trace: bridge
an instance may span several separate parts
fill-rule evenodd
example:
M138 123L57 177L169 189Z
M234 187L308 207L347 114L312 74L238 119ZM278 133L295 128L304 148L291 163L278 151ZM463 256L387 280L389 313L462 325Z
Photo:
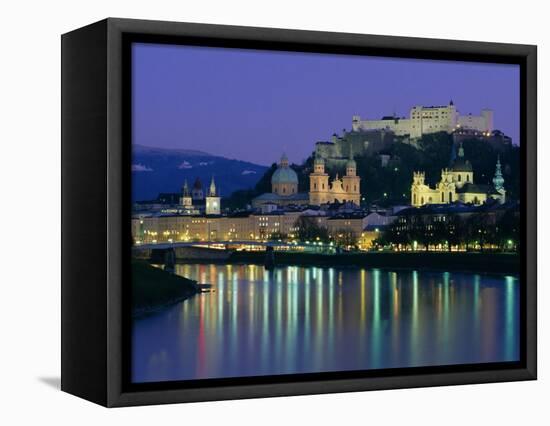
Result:
M135 245L133 248L135 257L149 260L158 263L163 263L168 270L174 270L176 259L180 259L188 261L216 261L227 262L235 251L230 249L233 247L244 246L265 247L265 257L264 264L269 268L274 266L274 251L278 248L287 251L294 250L302 252L319 253L328 250L336 250L331 245L320 243L290 243L274 241L196 241L194 242L172 242L154 243ZM224 248L216 248L220 246Z
M316 242L308 243L290 243L274 241L255 241L246 240L242 241L204 241L184 242L180 241L176 242L150 243L135 245L132 247L137 250L149 250L160 249L158 250L174 249L180 247L188 247L213 248L210 246L217 246L224 245L226 250L230 246L256 246L271 247L275 248L279 247L298 248L313 250L332 247L330 245Z

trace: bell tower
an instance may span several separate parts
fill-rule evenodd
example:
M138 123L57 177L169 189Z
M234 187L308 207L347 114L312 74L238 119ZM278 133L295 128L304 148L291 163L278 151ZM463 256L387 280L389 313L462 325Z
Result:
M190 193L187 181L186 179L183 185L180 200L180 205L185 208L188 208L192 206L192 200L191 193Z
M208 193L206 197L206 209L205 213L208 215L219 215L221 210L220 202L221 198L218 196L214 179L213 176L211 182Z
M310 182L309 202L313 205L319 205L331 201L329 199L329 177L327 173L325 173L325 164L322 157L316 156L314 163L314 172L309 175Z
M498 156L497 159L495 174L493 179L493 183L495 190L499 195L500 193L499 201L502 205L505 202L506 198L506 191L504 187L504 179L502 175L500 159L500 156Z
M356 175L357 168L355 160L353 158L353 154L350 146L350 157L346 165L346 175L342 179L343 184L343 188L346 193L345 199L356 204L358 207L360 204L360 177Z

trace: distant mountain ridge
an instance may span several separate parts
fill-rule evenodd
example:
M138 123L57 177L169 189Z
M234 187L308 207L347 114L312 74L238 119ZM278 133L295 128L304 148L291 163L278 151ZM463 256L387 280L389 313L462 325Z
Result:
M227 197L237 190L252 188L263 175L268 168L261 165L214 155L198 150L159 148L140 145L134 145L132 155L132 201L138 201L155 199L159 193L179 192L186 179L191 188L197 176L201 181L206 191L213 175L219 191L222 197Z
M133 154L145 154L147 153L152 154L156 153L160 154L165 153L171 154L176 153L184 155L193 156L212 156L212 155L203 151L185 149L171 148L151 147L143 145L137 144L133 144Z

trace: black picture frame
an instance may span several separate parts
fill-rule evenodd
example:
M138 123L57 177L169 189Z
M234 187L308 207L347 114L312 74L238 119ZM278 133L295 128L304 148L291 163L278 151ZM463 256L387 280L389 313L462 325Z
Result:
M524 45L366 35L109 18L63 35L62 42L62 390L108 407L291 395L495 382L536 379L536 285L536 186L537 46ZM521 252L520 361L516 363L482 364L378 370L366 372L341 372L268 377L146 384L129 384L129 325L128 300L130 241L130 110L129 43L138 41L310 52L520 64L521 103L520 124L522 177L521 222Z

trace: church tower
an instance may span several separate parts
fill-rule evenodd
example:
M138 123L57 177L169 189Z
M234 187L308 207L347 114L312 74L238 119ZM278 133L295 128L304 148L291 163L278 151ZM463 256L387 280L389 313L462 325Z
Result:
M353 158L353 154L350 148L350 158L346 165L346 175L342 179L343 184L343 188L346 193L345 199L356 204L358 207L360 204L360 178L357 174L357 168L355 160Z
M204 200L204 195L202 187L202 184L199 178L197 177L194 183L191 194L192 194L192 199L196 201L200 201Z
M319 205L331 201L329 191L329 175L325 171L325 164L322 157L316 156L314 162L314 171L309 176L310 181L309 202L313 205Z
M506 191L504 187L504 179L502 175L500 159L498 155L497 160L495 174L493 180L493 184L496 192L500 194L499 201L502 205L504 203L506 198L505 197Z
M474 179L472 166L469 160L465 159L464 154L464 149L461 142L458 148L457 154L450 169L450 173L452 174L455 185L457 189L461 189L464 185L473 183Z
M191 193L190 193L187 181L186 179L182 188L182 190L180 200L180 205L185 208L190 208L192 205L192 200Z
M445 204L452 203L457 201L456 188L455 176L453 172L448 169L441 169L441 177L440 181L436 187L438 194L434 194L433 202L437 204Z
M206 197L206 215L220 215L220 198L217 194L216 186L215 183L213 176L211 182L208 193Z

